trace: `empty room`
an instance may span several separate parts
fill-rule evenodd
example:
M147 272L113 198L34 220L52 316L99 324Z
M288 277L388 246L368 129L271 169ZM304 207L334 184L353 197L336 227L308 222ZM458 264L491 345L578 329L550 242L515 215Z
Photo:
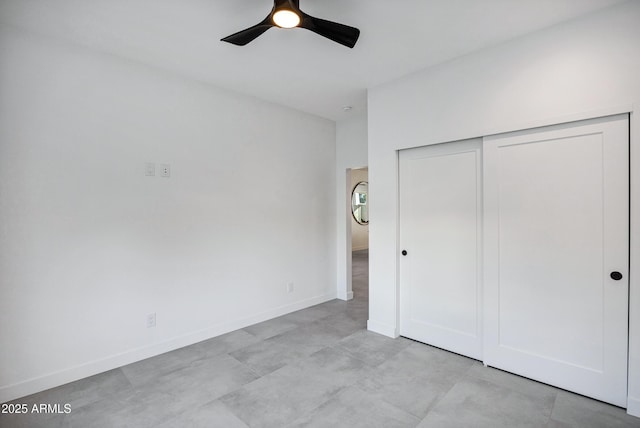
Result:
M640 427L640 1L636 0L346 0L0 0L0 427L224 427Z

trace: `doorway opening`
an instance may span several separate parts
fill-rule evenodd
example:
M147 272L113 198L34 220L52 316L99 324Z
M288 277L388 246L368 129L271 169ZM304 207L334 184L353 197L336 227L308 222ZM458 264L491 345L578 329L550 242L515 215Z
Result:
M350 181L348 189L350 189L349 196L350 200L348 213L350 226L346 229L351 238L346 240L351 243L351 277L353 297L355 302L360 302L368 306L369 294L369 241L368 196L368 167L353 169L347 175Z

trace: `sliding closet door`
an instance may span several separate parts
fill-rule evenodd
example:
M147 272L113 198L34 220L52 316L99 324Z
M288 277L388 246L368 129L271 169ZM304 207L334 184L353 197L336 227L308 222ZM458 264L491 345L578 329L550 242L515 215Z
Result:
M400 335L478 359L482 359L481 316L481 272L480 268L481 196L481 139L423 147L400 152L400 242L402 253L400 257Z
M628 318L629 154L628 115L610 117L484 138L484 211L485 297L484 360L486 364L621 406L626 406Z

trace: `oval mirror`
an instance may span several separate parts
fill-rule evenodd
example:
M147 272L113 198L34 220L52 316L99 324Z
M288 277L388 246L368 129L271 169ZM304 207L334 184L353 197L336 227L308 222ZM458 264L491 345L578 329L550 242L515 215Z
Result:
M368 198L368 183L363 181L358 183L354 188L352 192L351 204L352 214L356 222L362 225L365 225L369 223L368 212L368 206L367 202Z

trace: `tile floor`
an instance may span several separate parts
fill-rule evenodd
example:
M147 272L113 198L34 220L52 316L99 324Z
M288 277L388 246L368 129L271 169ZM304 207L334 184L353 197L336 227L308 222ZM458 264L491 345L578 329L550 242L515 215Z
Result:
M15 403L70 403L73 411L67 415L0 415L0 427L81 427L156 427L160 428L213 427L231 428L238 427L510 427L640 427L640 419L627 416L624 410L494 369L484 367L480 362L402 338L392 339L366 331L368 296L367 251L354 253L354 300L347 302L335 300L114 370L20 399Z

